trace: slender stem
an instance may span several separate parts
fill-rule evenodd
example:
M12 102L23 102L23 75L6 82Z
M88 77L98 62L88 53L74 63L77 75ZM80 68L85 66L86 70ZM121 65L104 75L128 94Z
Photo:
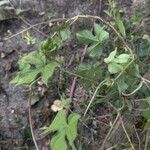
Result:
M148 146L149 139L149 135L150 131L147 131L146 136L145 145L144 150L147 150Z
M30 27L33 26L31 24L22 17L19 16L19 17L24 23ZM39 30L35 27L33 27L34 30L38 32L45 37L48 38L48 35L47 35L41 31Z
M150 80L149 80L145 78L141 77L143 80L149 83L150 83Z
M114 145L111 147L106 150L112 150L117 147L117 143L116 145Z
M92 103L96 96L98 92L98 91L103 84L106 80L102 80L104 81L100 82L95 91L86 109L84 113L84 117L86 115Z
M143 150L141 148L141 141L139 135L138 136L137 130L134 124L133 128L134 127L137 138L139 142L139 150Z
M113 81L112 86L114 83L125 71L134 61L135 60L131 60L126 66L118 75Z
M123 122L122 118L120 117L121 124L124 131L126 135L132 149L132 150L136 150L135 149L129 136L129 134L128 134Z
M150 86L146 83L148 82L143 81L143 82L150 91Z
M22 34L22 33L27 31L37 26L50 23L54 22L58 22L68 20L65 18L56 18L58 19L54 19L47 21L38 23L30 26L31 27L26 28L15 34L14 34L11 36L4 38L4 40L8 40L17 36L18 35Z
M139 89L140 90L143 85L143 81L141 81L137 88L133 91L132 92L127 94L122 92L122 95L127 97L132 95L136 93Z
M110 136L118 120L120 116L120 113L118 113L111 127L104 140L100 149L101 150L103 150L106 142L107 140Z
M29 123L31 131L33 141L36 148L36 150L39 150L36 140L33 129L32 123L32 119L31 106L31 90L30 92L28 102L29 107L28 105L29 120Z

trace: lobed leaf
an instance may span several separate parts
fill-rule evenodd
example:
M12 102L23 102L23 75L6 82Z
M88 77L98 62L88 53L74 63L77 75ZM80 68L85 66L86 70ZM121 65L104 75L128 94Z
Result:
M113 61L116 55L117 51L117 49L116 49L110 53L108 57L104 59L105 64L106 63L109 63Z
M35 52L30 52L30 53L20 58L19 62L18 60L19 68L20 70L24 70L25 68L29 69L31 66L32 65L36 66L34 67L39 67L44 65L46 61L46 60L45 56L41 54L37 51L33 51Z
M96 44L91 45L88 49L89 56L94 57L100 57L102 53L101 43L100 45L100 43L96 43Z
M69 38L70 38L71 33L69 29L66 28L60 31L60 35L62 39L62 41L64 41L68 39Z
M87 30L83 30L83 31L78 32L76 35L77 38L80 43L88 44L92 44L94 42L98 42L97 38L93 35L91 31Z
M101 27L99 24L95 23L94 25L94 29L96 36L98 39L100 43L102 43L108 39L109 37L109 33L104 30L104 27Z
M19 85L24 84L29 84L34 81L37 76L40 72L40 70L39 70L33 69L35 70L31 70L24 72L19 72L13 80L12 79L10 83L13 84Z

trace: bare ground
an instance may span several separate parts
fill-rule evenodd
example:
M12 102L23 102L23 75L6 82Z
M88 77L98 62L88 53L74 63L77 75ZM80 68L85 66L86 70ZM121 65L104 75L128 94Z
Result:
M35 28L31 28L30 32L34 34L37 40L36 44L32 46L28 46L23 39L21 34L15 35L24 29L29 27L37 23L43 22L48 20L52 17L58 18L74 16L78 14L92 14L101 15L102 11L105 6L104 1L98 0L86 0L81 1L79 0L75 1L65 0L35 0L31 1L27 0L19 7L26 11L19 14L19 15L0 22L0 52L1 56L0 61L0 150L27 149L35 150L32 142L30 132L28 121L28 101L29 93L27 89L23 87L15 87L9 84L9 82L17 69L17 61L20 54L24 53L28 53L30 51L38 49L39 43L49 35L51 31L48 25L40 25ZM95 150L98 149L110 127L109 124L113 119L111 112L112 108L104 105L97 108L90 113L94 115L91 115L88 119L87 117L86 126L83 127L80 139L84 143L85 149L91 149ZM38 141L40 145L45 145L40 149L48 148L48 141L39 137L40 128L47 124L48 121L53 117L52 113L49 109L52 102L59 97L57 93L57 87L54 80L54 82L51 88L47 90L46 95L41 97L37 94L31 99L39 101L32 107L33 115L33 126L39 139ZM130 14L131 9L133 6L131 2L127 3L123 2L120 4L126 12ZM110 147L115 144L115 142L123 138L118 136L115 140L111 140L115 138L112 135L112 137L107 144L107 147ZM81 92L85 98L86 92L79 86L76 92L76 99L79 100L78 95L81 96ZM80 112L82 108L81 109L78 107L78 103L74 102L75 107L76 111ZM70 48L67 53L70 60L72 52ZM143 118L135 118L134 121L139 123ZM118 135L124 136L121 130ZM19 8L15 5L15 9ZM118 122L118 126L121 124Z

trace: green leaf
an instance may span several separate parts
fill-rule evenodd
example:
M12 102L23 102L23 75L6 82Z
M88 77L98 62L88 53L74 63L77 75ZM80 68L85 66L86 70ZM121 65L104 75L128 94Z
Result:
M142 38L144 40L148 40L146 41L150 42L150 36L146 34L144 34Z
M65 138L65 131L64 130L60 132L53 136L50 143L51 149L52 150L61 150L59 149L63 150L67 150L67 144Z
M46 40L42 42L41 43L41 52L45 54L46 55L50 54L56 51L62 44L62 42L63 42L61 37L59 36L61 35L56 34L54 35L51 37L50 37Z
M61 46L63 41L62 40L60 36L56 34L56 35L52 37L53 48L51 48L51 51L54 51L55 50L60 47ZM64 35L63 34L63 36L64 36ZM53 49L54 49L54 50L53 50Z
M109 63L108 66L108 71L112 74L114 74L119 72L123 70L123 67L120 65L116 63Z
M120 32L124 38L126 37L126 33L124 25L120 17L120 13L118 12L115 18L116 23Z
M25 124L24 125L22 129L22 133L25 139L27 140L31 140L32 138L31 130L29 125L27 123Z
M64 110L60 110L62 111L59 111L52 122L49 127L46 128L45 133L49 132L53 132L59 130L60 131L67 127L66 118L66 114Z
M94 26L95 37L92 32L88 30L84 30L76 34L77 38L80 43L89 44L90 44L90 48L89 46L88 51L89 56L94 57L98 57L102 54L102 50L101 46L105 40L107 40L109 37L109 33L104 30L104 27L102 27L99 25L95 23Z
M44 65L46 61L46 60L45 56L41 54L37 51L33 51L35 52L30 52L30 53L20 58L18 62L19 66L20 71L21 70L24 70L25 68L29 69L31 66L32 65L36 66L34 67L39 67Z
M126 34L124 25L122 21L120 20L118 20L117 23L118 27L120 31L124 38L125 36L126 38Z
M150 107L150 98L149 96L146 100Z
M150 54L150 42L146 40L142 40L144 41L141 41L139 48L139 56L142 57L147 57L148 56L149 58Z
M150 119L150 108L146 109L145 109L142 114L143 114L143 115L147 120Z
M31 70L24 72L19 72L16 77L12 80L11 81L11 82L9 83L18 85L25 84L29 84L34 81L38 74L39 74L40 70L38 70L34 69L36 70Z
M68 127L66 132L67 138L69 142L70 145L74 147L74 140L76 139L77 135L77 124L80 117L80 115L76 113L73 113L69 115L68 120Z
M78 69L78 71L82 71L91 69L91 65L87 63L81 63L83 64L79 64Z
M60 33L62 40L63 41L68 40L66 39L70 38L71 33L69 29L66 28L66 29L61 30Z
M109 63L113 61L116 55L117 51L117 49L116 49L110 53L108 57L104 59L105 64L106 63Z
M141 19L141 17L136 15L132 15L134 16L131 16L131 20L134 26L135 25L136 25L140 23Z
M47 85L48 81L49 78L53 75L55 68L59 66L59 64L55 62L52 62L43 67L42 71L41 69L42 77L41 75L42 81L45 82L43 83Z
M98 42L97 38L93 35L91 31L87 30L83 30L83 31L78 32L76 35L77 38L80 43L90 44L94 42Z
M88 48L88 50L89 56L94 57L100 57L102 53L102 51L101 44L99 43L95 43L97 44L94 44Z
M125 78L120 78L117 80L117 84L120 92L121 92L125 91L128 87L128 85L125 81Z
M18 62L20 71L16 76L10 83L18 85L23 84L29 84L35 80L38 74L40 74L43 82L47 85L48 79L52 76L55 69L55 68L59 66L59 64L55 62L52 62L48 64L46 64L46 59L44 55L43 54L36 51L30 53L29 54L22 57Z
M79 65L77 72L80 76L84 77L82 78L80 78L79 81L82 85L83 87L87 89L90 88L94 81L96 81L100 79L102 72L102 66L101 68L100 64L96 63L97 64L88 64L84 63L81 65Z
M129 61L130 57L130 55L128 54L123 54L119 55L114 61L117 63L121 63L119 64L126 63Z
M109 37L109 33L104 30L104 27L102 27L98 24L95 23L94 25L94 29L96 36L101 43L102 43L108 39Z
M105 10L103 11L110 17L112 17L112 15L109 11Z
M94 30L95 34L99 37L99 36L103 30L104 28L105 27L101 27L99 24L95 23L94 24Z
M108 69L110 73L114 74L119 72L123 70L124 67L129 60L130 59L130 55L126 54L121 54L118 56L116 56L117 51L117 47L115 50L110 53L108 57L103 60L105 61L103 62L108 63Z
M144 127L145 131L146 129L150 129L150 119L148 120L147 121Z
M129 66L126 70L127 74L131 76L139 77L140 76L139 67L137 64L133 63L133 64Z

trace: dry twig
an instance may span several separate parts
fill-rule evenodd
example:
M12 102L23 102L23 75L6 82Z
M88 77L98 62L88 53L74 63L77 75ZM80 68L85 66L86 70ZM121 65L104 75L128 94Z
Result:
M31 92L30 90L28 102L28 107L29 119L29 123L31 131L33 141L36 148L36 150L39 150L36 140L33 129L32 123L32 119L31 106Z

